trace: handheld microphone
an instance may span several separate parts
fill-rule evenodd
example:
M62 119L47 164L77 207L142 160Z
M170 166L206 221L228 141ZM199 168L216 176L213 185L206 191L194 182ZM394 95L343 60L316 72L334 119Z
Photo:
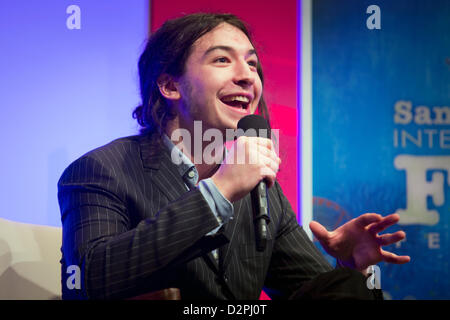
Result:
M259 251L264 251L266 246L268 230L267 229L267 225L270 221L267 191L267 186L265 180L259 182L251 192L252 205L255 230L256 249ZM258 115L249 115L240 119L237 125L238 129L244 130L245 136L255 136L260 137L260 133L266 132L267 134L266 138L271 138L270 127L266 119ZM253 129L255 130L248 130Z

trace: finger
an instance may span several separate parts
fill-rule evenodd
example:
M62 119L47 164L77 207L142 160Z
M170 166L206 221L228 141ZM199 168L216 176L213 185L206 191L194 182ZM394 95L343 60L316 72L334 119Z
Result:
M382 218L382 216L378 214L372 213L366 213L356 218L355 219L356 223L357 223L362 227L364 227L372 223L380 221Z
M269 157L276 159L276 154L271 150L264 145L256 143L256 139L251 142L249 139L250 142L246 145L248 156L249 154L249 162L250 164L254 164L258 163L259 159L260 156L264 156Z
M329 233L325 227L319 223L315 221L311 221L309 225L311 231L314 235L319 241L327 239Z
M381 254L384 261L389 263L398 264L404 264L410 262L410 257L408 256L399 256L393 253L383 250L381 250Z
M248 140L248 144L249 148L258 150L263 149L265 149L271 152L275 152L277 150L274 145L272 140L270 139L259 137L249 137Z
M274 142L270 139L265 138L261 138L257 137L259 138L252 138L256 140L251 140L254 145L256 145L256 150L261 153L262 153L267 156L269 156L275 159L279 162L281 162L281 160L276 152L277 150L274 145Z
M262 146L266 146L266 147L270 148L270 146L269 142L271 142L271 140L267 138L262 137L248 136L243 136L244 138L247 142L248 143L252 145L256 145L258 144Z
M281 162L281 160L275 151L272 149L267 148L259 146L261 147L258 148L258 152L261 153L266 156L271 158L275 161L279 163Z
M279 163L278 158L268 157L263 156L261 160L264 165L271 168L275 173L278 172L279 167Z
M277 158L274 158L270 155L267 156L261 153L251 152L249 158L250 162L248 163L252 164L256 164L264 167L268 167L274 171L274 172L278 172L279 166L279 162Z
M369 227L368 231L372 233L372 234L376 234L395 224L399 221L399 215L397 214L392 214L382 218L379 222L375 223Z
M261 137L257 137L256 139L256 143L267 148L271 150L273 150L275 149L273 143L274 142L270 139Z
M274 185L276 178L276 172L274 172L271 168L267 167L264 167L259 170L261 170L260 175L261 173L262 178L266 183L268 188L272 187Z
M279 163L281 162L281 160L278 156L274 150L261 145L257 145L256 149L255 149L258 154L261 154L267 157L268 157L272 158L275 161Z
M392 234L384 234L378 237L377 242L378 240L379 245L384 246L392 244L397 242L403 240L406 236L405 232L401 231L399 231Z

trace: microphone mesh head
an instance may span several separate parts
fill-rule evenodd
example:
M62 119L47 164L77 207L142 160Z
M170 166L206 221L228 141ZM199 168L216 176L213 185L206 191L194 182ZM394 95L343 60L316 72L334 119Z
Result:
M245 136L255 136L260 137L271 138L271 133L269 124L265 118L259 115L253 115L249 115L244 117L240 119L236 127L245 131ZM248 130L253 129L255 130Z

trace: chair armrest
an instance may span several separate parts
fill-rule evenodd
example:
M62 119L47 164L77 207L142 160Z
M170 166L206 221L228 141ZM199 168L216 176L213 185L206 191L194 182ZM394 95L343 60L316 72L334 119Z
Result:
M181 300L180 291L178 288L169 288L161 290L147 293L128 299L129 300Z

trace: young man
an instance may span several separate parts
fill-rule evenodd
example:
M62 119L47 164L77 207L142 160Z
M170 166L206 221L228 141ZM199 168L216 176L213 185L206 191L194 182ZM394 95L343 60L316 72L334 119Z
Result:
M194 127L200 121L202 130L216 129L225 134L227 129L236 129L237 123L243 116L257 112L267 117L267 109L263 96L263 73L257 54L245 25L233 15L219 14L195 14L168 21L150 38L139 62L142 105L135 110L134 115L143 128L140 135L118 139L81 157L66 169L58 184L63 227L62 287L64 299L76 298L83 299L128 298L167 288L179 288L182 299L257 299L263 287L272 298L289 298L295 293L321 286L320 277L334 271L307 237L276 180L280 162L270 139L240 137L233 143L230 150L218 149L215 154L223 155L221 163L196 161L209 142L203 144L201 150L191 150L199 130ZM378 235L382 230L398 221L397 215L382 217L376 214L365 214L330 233L315 221L309 226L327 251L339 260L339 264L363 272L370 265L380 262L405 263L410 260L382 250L381 246L394 243L404 238L404 233L400 231L393 234ZM250 192L263 178L269 183L268 196L271 221L268 225L268 240L264 252L256 251ZM69 265L79 265L82 275L80 288L67 285ZM182 130L190 134L191 141L173 139ZM236 154L242 154L256 161L237 163ZM174 154L182 159L181 163L174 163ZM361 275L358 286L366 285Z

